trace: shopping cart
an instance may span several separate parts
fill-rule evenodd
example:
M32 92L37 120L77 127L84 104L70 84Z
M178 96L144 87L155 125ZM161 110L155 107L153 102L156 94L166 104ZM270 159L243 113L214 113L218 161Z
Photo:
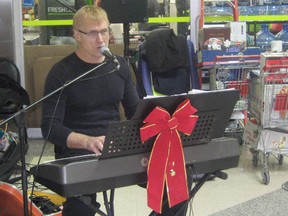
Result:
M258 153L262 153L262 180L265 185L269 184L270 180L268 165L269 156L271 155L277 158L279 165L282 165L284 156L287 156L288 150L288 128L287 124L288 118L288 53L263 53L261 56L261 60L260 71L251 71L250 76L250 84L248 100L248 107L249 119L252 123L254 130L254 134L256 138L254 143L251 143L251 152L253 156L252 162L255 167L257 166L260 158Z
M238 139L239 144L243 144L243 134L245 122L248 100L248 95L249 85L247 77L251 70L259 70L260 62L260 55L233 55L229 56L215 56L214 66L209 75L210 79L210 89L213 90L228 89L232 88L240 90L240 97L235 106L231 117L230 122L225 131L225 136L233 137Z

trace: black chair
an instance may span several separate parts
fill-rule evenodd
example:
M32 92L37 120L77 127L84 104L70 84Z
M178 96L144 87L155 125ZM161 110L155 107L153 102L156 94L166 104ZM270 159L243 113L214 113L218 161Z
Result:
M21 87L20 82L20 73L17 67L11 60L4 58L0 58L0 113L0 117L1 119L5 118L5 117L15 113L21 109L23 105L28 105L29 103L29 97L26 91Z
M4 58L0 58L0 123L5 120L13 116L23 108L23 105L30 105L29 97L26 91L21 87L20 82L20 73L16 65L11 60ZM10 143L9 148L4 152L0 152L0 181L8 181L16 167L21 158L21 147L18 143L17 139ZM24 148L26 153L28 149L27 143ZM4 128L1 124L0 128ZM25 130L25 138L27 136Z
M141 82L137 83L137 90L140 97L142 98L146 96L159 95L172 95L186 93L192 89L200 89L198 73L196 66L196 55L192 41L188 40L182 35L176 35L172 29L156 29L149 34L144 42L139 45L138 68ZM161 44L157 42L162 41ZM156 71L157 68L160 71Z

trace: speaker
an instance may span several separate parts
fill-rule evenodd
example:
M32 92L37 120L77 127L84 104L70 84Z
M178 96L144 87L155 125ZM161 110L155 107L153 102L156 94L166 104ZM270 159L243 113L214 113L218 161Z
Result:
M100 7L101 7L107 12L110 23L136 23L141 22L141 23L149 21L148 20L148 5L147 0L101 0Z

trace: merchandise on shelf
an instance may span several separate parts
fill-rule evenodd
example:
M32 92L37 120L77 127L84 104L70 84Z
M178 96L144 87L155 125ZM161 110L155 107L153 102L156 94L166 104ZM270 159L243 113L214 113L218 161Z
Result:
M228 27L206 27L208 28L203 28L199 30L198 36L199 44L199 48L200 50L204 49L209 50L223 50L224 48L224 43L226 40L230 40L230 28Z
M246 34L246 46L249 47L254 46L254 36L252 36L247 33Z
M230 39L231 43L240 48L240 50L239 51L245 48L246 46L246 22L228 22L226 25L226 27L230 27Z
M246 34L246 46L256 46L255 35L260 29L260 23L267 21L267 24L276 21L272 25L278 24L280 25L287 20L288 8L288 0L238 0L238 7L239 21L243 22L247 22L247 33L249 33L251 37ZM226 2L223 4L216 4L216 2L211 3L210 1L207 1L204 8L205 24L218 24L228 23L232 21L235 16L233 12L233 8ZM275 34L279 32L271 28L271 33ZM283 47L284 51L288 49ZM262 52L267 50L263 49ZM268 51L270 48L268 45ZM283 45L286 47L286 44Z
M259 5L260 4L254 5L242 5L238 3L239 5L238 7L240 16L248 16L277 15L283 15L287 14L288 7L287 9L288 0L286 0L286 3L279 4L275 4ZM205 5L204 12L205 10L205 16L215 16L215 20L216 22L220 18L216 16L224 16L233 15L233 13L232 8L227 5L221 6L216 6L218 5L213 6ZM273 20L273 18L270 19Z
M288 24L284 24L282 25L282 29L276 36L276 40L280 40L282 41L282 45L283 51L287 51L288 49Z
M198 61L204 66L212 66L214 65L215 57L218 56L226 56L235 55L239 55L239 52L229 52L218 50L200 50L202 51L198 52ZM256 47L249 47L247 48L241 52L241 54L246 55L260 55L260 49Z
M262 24L261 27L261 32L256 34L256 46L263 50L264 51L271 51L271 41L275 40L275 36L269 31L269 27L268 24Z

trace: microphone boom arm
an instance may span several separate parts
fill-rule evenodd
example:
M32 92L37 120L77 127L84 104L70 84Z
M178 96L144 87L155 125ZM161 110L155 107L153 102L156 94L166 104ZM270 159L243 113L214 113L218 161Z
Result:
M66 87L69 86L75 82L89 74L93 71L97 69L106 64L108 63L106 62L104 62L99 65L98 65L90 70L81 75L70 81L66 83L62 86L50 93L43 97L37 101L28 106L27 106L19 111L14 115L8 118L3 121L0 122L0 126L4 125L6 123L22 113L25 112L36 105L50 97L59 92Z

